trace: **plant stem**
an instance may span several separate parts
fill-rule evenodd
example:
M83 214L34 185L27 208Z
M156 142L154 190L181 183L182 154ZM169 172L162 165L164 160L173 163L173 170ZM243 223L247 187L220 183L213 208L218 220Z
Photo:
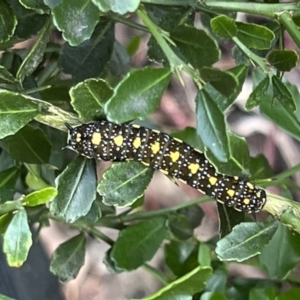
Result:
M107 243L108 245L112 246L114 244L114 240L113 240L103 233L97 229L93 227L88 227L90 228L86 228L82 229L85 230L85 231L100 239Z
M254 3L244 3L229 1L207 1L206 4L207 8L223 10L233 12L240 12L267 17L274 19L278 13L285 11L299 11L298 3L284 3L276 4Z

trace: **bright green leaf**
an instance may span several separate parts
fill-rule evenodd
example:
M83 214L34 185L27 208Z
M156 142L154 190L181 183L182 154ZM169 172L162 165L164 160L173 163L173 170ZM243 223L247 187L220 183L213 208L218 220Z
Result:
M104 110L103 106L112 95L113 91L109 85L104 80L100 79L88 79L82 82L71 88L70 93L71 99L71 103L75 110L82 119L90 121L96 119L104 119Z
M25 209L20 209L14 216L7 228L3 238L3 250L6 255L7 261L10 267L20 267L24 262L27 258L28 253L30 248L32 244L31 232L28 223L27 219L27 215Z
M269 49L273 40L275 37L273 32L269 29L267 27L255 24L251 24L238 22L236 24L238 29L238 33L237 35L238 39L248 47L260 50Z
M79 218L86 215L89 211L92 204L96 197L96 184L95 161L84 158L79 156L57 177L55 181L58 193L56 197L52 202L50 208L51 213L55 216L63 218L66 222L73 223Z
M194 294L202 291L206 287L206 282L211 275L212 269L207 267L201 268L203 267L198 267L184 276L179 278L175 281L169 284L151 296L144 298L144 300L172 300L177 299L192 300Z
M27 98L19 94L8 91L2 90L0 88L0 116L1 120L0 125L0 139L15 133L25 125L31 120L38 114L38 110L37 106L31 101Z
M171 73L169 68L162 68L158 69L150 68L145 68L143 69L137 70L130 73L122 80L116 88L113 96L105 105L105 110L108 119L117 123L122 123L136 119L141 119L146 117L158 108L161 98L166 89L171 77Z
M242 223L234 227L232 232L224 238L217 243L216 252L220 260L225 261L235 261L240 262L248 259L258 254L260 254L263 249L270 241L277 228L278 222L274 222L273 220L269 220L271 221L252 223L254 222L246 222Z
M85 257L85 252L86 240L83 234L80 234L68 240L59 246L55 251L51 262L50 267L51 272L58 276L60 281L65 283L73 279L77 276L80 269L84 263Z
M115 264L118 269L122 269L128 271L133 270L139 267L143 264L151 259L154 255L158 249L165 237L167 232L166 223L166 218L159 217L137 223L121 231L119 236L113 247L110 255Z
M211 20L211 27L214 33L219 37L225 39L229 39L237 35L237 28L236 24L234 20L224 15L219 15Z
M92 0L92 1L101 11L107 13L105 12L111 11L118 14L123 15L127 13L134 12L138 7L140 3L140 0L129 0L125 1L111 0Z
M153 170L147 168L138 162L123 162L121 163L114 163L109 169L104 172L103 177L99 184L97 189L98 193L103 196L103 202L107 205L112 205L121 207L130 205L143 195L152 178Z
M58 5L54 7L52 11L54 24L62 33L65 40L69 42L69 44L73 46L77 46L86 40L90 38L99 20L99 12L93 3L89 0L62 0Z
M35 206L45 204L52 200L57 194L57 190L56 189L52 187L48 187L38 191L33 192L25 196L22 202L24 206Z
M250 95L245 106L246 110L250 110L258 105L262 102L265 102L269 92L269 82L270 78L266 76L254 89Z

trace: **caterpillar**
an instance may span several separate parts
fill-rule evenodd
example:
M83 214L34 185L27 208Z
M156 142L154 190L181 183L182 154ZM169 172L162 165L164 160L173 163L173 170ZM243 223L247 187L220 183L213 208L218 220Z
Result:
M236 176L233 177L218 173L213 166L207 159L203 153L182 141L172 137L168 134L137 125L125 124L119 125L105 120L87 123L73 127L66 123L69 132L68 133L67 147L88 158L101 159L105 161L122 161L133 160L138 161L151 168L156 169L167 175L171 176L204 193L229 207L233 207L237 211L254 214L261 211L266 201L266 194L265 190L255 186L251 183Z

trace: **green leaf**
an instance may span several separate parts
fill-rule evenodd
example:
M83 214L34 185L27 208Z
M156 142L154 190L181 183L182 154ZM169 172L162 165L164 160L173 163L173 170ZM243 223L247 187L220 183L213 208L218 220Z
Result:
M97 8L90 0L79 0L75 1L71 0L63 0L56 6L52 9L53 21L54 25L62 32L64 40L68 41L71 46L77 46L86 40L90 39L95 27L99 20L99 12Z
M237 84L236 88L232 92L230 95L226 96L216 89L210 84L209 83L205 85L204 89L218 106L221 111L224 111L230 107L234 102L236 98L240 93L243 87L248 71L248 67L244 65L241 65L230 69L225 73L229 73L235 77L235 85Z
M96 26L91 38L81 43L79 46L73 47L66 43L62 46L59 58L58 63L65 73L71 74L76 80L81 81L90 78L99 77L110 59L114 43L114 26L112 22L101 22Z
M167 231L165 218L159 217L137 223L121 231L119 236L112 248L111 255L111 259L115 262L116 268L128 271L133 270L139 267L143 264L151 259L155 254L166 235Z
M280 300L292 300L297 299L297 296L298 298L300 292L300 288L292 288L290 289L286 292L280 295L278 295L277 299Z
M57 197L51 202L50 211L54 216L61 217L67 222L72 223L76 221L79 218L86 215L89 211L93 202L96 197L96 185L95 162L94 160L88 160L80 156L79 156L57 177L55 181L58 193Z
M0 300L15 300L17 299L13 298L6 296L2 294L0 294Z
M130 205L142 196L144 192L149 184L152 178L153 174L153 170L147 168L138 162L123 162L119 163L114 163L109 169L104 172L103 177L99 184L97 189L98 193L103 196L103 202L107 205L112 205L121 207Z
M22 199L22 203L24 206L28 206L30 207L45 204L49 202L57 195L57 190L54 188L52 187L48 187L41 190L33 192L25 196L23 200Z
M137 51L141 43L141 36L137 35L133 37L129 42L126 47L126 48L128 55L132 57Z
M19 69L18 72L16 76L19 81L22 82L26 76L29 76L34 72L41 62L43 58L46 48L48 40L50 27L51 25L51 17L49 16L47 21L40 32L39 33L34 45L30 50Z
M199 267L190 272L184 276L169 284L151 296L144 298L144 300L163 300L186 299L192 300L194 294L200 292L205 288L207 279L211 276L212 269L207 267Z
M205 66L210 66L220 59L220 51L216 42L212 38L211 36L207 34L204 30L200 30L190 26L182 25L170 32L170 37L173 39L180 51L194 68L201 68Z
M267 61L278 70L282 72L288 72L295 68L299 59L299 57L297 53L293 50L277 49L273 49L268 55L267 57Z
M9 0L9 4L13 10L17 18L17 26L15 30L15 35L21 39L26 39L30 38L38 33L44 25L49 16L45 14L43 15L42 15L38 13L34 10L25 8L20 2L19 0Z
M71 88L70 93L71 99L71 103L74 109L78 114L81 119L88 120L103 119L105 115L103 106L112 95L113 91L106 81L99 79L88 79L82 82Z
M228 162L224 163L220 162L210 151L206 151L205 154L207 158L215 167L219 173L234 176L239 176L250 177L249 171L250 163L249 165L250 157L248 145L245 138L239 136L228 130L227 133L229 140L229 145L231 152Z
M229 156L230 152L224 116L218 107L207 93L207 92L200 89L195 99L196 103L197 132L204 144L214 155L218 160L224 162L228 161Z
M0 139L1 139L7 136L15 133L35 117L38 113L38 107L31 101L27 98L19 94L3 90L0 89L0 116L1 120L0 125Z
M92 1L101 11L107 13L105 12L111 11L118 14L123 15L127 13L134 12L138 7L140 3L140 0L129 0L125 1L111 0L92 0Z
M262 50L271 48L271 44L275 37L274 33L269 29L267 27L251 23L252 24L237 22L236 24L238 29L238 33L237 35L238 39L248 47L255 49Z
M225 293L227 286L227 281L228 275L227 271L224 267L220 266L219 268L215 270L211 277L208 279L206 289L208 291L219 291Z
M206 67L205 67L200 70L200 75L204 81L208 82L218 91L223 95L227 97L233 95L235 91L238 83L236 79L233 75L228 72L220 71L222 70Z
M191 127L186 127L186 128L180 131L176 131L171 133L171 136L183 141L186 143L199 150L202 152L204 152L204 147L200 140L198 135L196 129Z
M134 71L133 71L124 78L115 89L115 93L105 105L105 110L108 119L117 123L122 123L136 119L141 119L146 117L158 108L161 98L166 89L171 77L171 73L169 68L162 68L158 69L150 68L146 68Z
M291 94L287 88L282 82L281 80L276 77L278 76L272 76L273 92L273 99L278 101L288 112L293 113L296 111L296 106L293 98ZM275 104L276 106L276 101Z
M84 263L85 257L85 252L86 242L85 238L83 234L79 234L60 245L55 251L51 262L50 267L51 272L58 276L59 280L64 283L69 281L75 278L78 274L80 269Z
M265 102L266 101L266 97L268 97L270 85L270 83L269 85L270 79L267 75L253 90L248 99L246 103L245 108L248 110L250 110L258 105L263 101Z
M26 8L34 10L41 14L46 13L48 12L49 8L44 4L43 0L20 0L20 3Z
M16 80L12 74L3 66L0 65L0 83L3 82L3 83L7 83L16 84L17 81Z
M191 238L193 235L193 229L186 216L179 214L175 214L177 215L170 215L169 218L169 223L168 225L172 234L177 238L180 240L185 240Z
M273 176L273 172L271 167L267 159L264 155L259 155L255 157L250 157L250 161L249 165L250 169L250 173L252 174L252 179L262 179L269 178Z
M6 201L7 200L12 200L15 193L15 185L18 179L20 174L20 170L15 167L13 167L0 172L0 203L2 203Z
M10 267L20 267L24 262L27 258L28 253L32 243L31 233L30 229L28 225L27 216L25 209L20 209L14 216L7 228L3 238L3 250L6 255L7 261Z
M1 236L6 232L7 228L9 225L13 217L13 214L11 213L6 213L2 215L0 215L0 236Z
M234 227L232 232L224 238L220 240L217 244L216 251L218 258L223 261L235 261L240 262L250 258L256 255L261 253L262 249L268 244L276 230L278 222L272 220L268 220L270 221L253 223L254 222L245 222L238 225Z
M214 291L212 292L204 292L201 296L201 300L225 300L229 299L225 296L226 295L218 291Z
M236 24L234 20L224 15L219 15L211 20L210 24L213 31L218 37L225 39L229 39L237 35L237 28Z
M36 128L30 125L27 125L17 132L15 135L7 137L4 140L8 153L16 160L21 160L19 161L35 164L39 164L48 163L50 158L51 150L51 145L43 131L39 128Z
M273 279L284 279L290 271L296 267L300 260L300 236L297 232L292 232L289 228L280 223L279 224L276 231L272 239L268 245L264 248L259 258L260 263L265 267L269 275Z
M172 240L170 243L166 244L164 248L165 260L168 267L173 273L175 275L179 277L184 275L191 271L199 265L198 260L198 256L199 242L194 240L180 241Z
M14 15L13 11L9 5L5 1L1 1L0 4L0 43L2 43L6 42L11 38L13 34L17 24L17 20L15 15Z

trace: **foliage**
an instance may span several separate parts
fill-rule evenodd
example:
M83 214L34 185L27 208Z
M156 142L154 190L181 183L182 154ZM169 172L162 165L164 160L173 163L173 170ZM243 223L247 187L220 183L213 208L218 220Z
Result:
M133 162L115 164L104 173L103 181L97 182L94 160L72 156L62 149L66 142L66 123L73 124L104 118L117 123L145 120L156 111L173 75L183 82L182 74L186 73L197 86L195 117L197 121L196 129L189 128L173 134L201 149L220 172L235 176L253 175L251 180L263 187L276 186L286 191L299 190L289 178L299 170L299 165L272 178L267 161L263 156L251 158L246 141L229 130L225 112L234 105L248 75L253 79L253 90L245 105L246 111L257 107L263 115L295 139L300 141L299 91L283 74L294 69L299 61L296 51L285 49L283 35L285 30L300 48L300 36L297 25L300 8L296 2L279 4L277 0L254 3L239 1L165 1L147 0L141 1L73 0L0 0L0 47L3 52L0 61L0 233L3 237L3 250L11 267L23 265L32 244L31 225L38 222L40 230L51 219L68 225L78 231L77 235L59 246L52 257L51 270L63 282L76 278L84 260L87 234L102 240L111 246L104 260L108 268L115 273L134 270L143 266L156 275L165 286L147 299L259 299L295 299L299 277L290 275L300 260L300 206L294 201L269 193L264 210L272 215L266 221L246 223L243 215L219 205L221 241L202 242L192 232L202 221L203 213L198 204L209 200L205 197L158 211L142 211L143 194L152 177L152 172ZM229 285L227 261L243 262L265 270L268 279L234 278ZM149 33L148 50L149 66L133 71L129 59L137 52L143 33ZM221 59L220 45L230 42L232 46L232 56L236 63L234 68L222 70L212 66ZM139 32L125 47L115 40L115 25L119 22ZM166 274L150 267L146 264L155 254L160 246L164 248L164 264L169 268ZM235 19L238 12L266 17L263 25L239 22ZM115 242L100 231L101 226L119 229L119 236ZM26 48L11 48L24 40L32 45ZM204 29L199 29L194 25L196 16L200 16ZM122 214L103 205L128 208ZM289 290L283 293L280 287L289 282ZM18 200L13 200L17 191L23 195ZM57 31L61 32L62 38L57 38ZM138 23L134 17L138 17L143 24Z

